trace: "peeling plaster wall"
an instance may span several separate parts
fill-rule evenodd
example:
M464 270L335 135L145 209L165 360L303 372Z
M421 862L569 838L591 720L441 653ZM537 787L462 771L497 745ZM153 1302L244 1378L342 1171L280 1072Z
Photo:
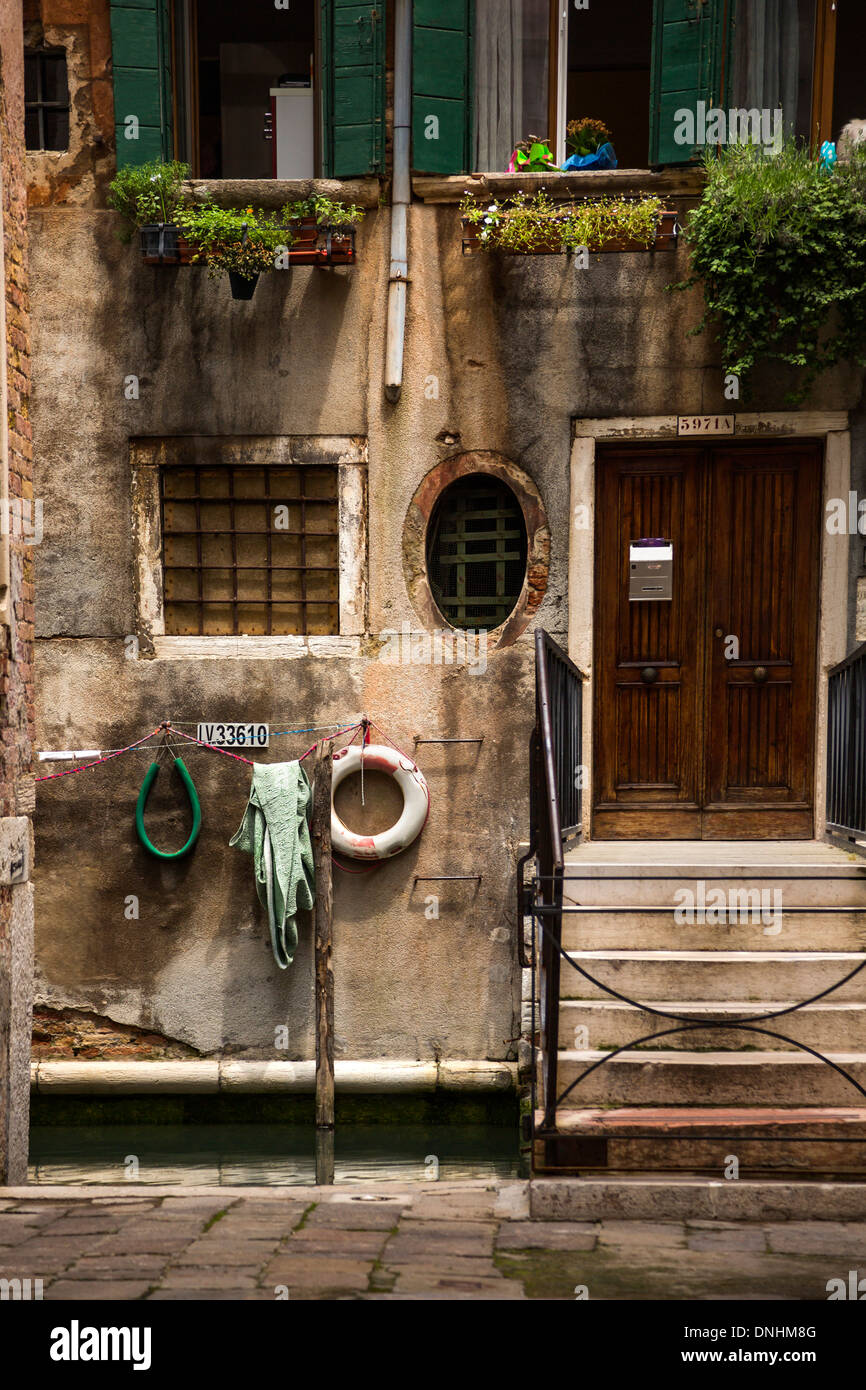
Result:
M600 256L583 272L558 257L462 258L457 207L413 204L410 214L410 284L404 389L396 408L385 403L382 387L389 228L387 211L371 212L360 230L358 268L329 274L303 267L264 278L250 304L231 302L226 284L197 269L150 269L116 239L113 214L71 199L31 212L38 494L44 498L44 540L37 555L39 746L118 748L163 719L249 718L319 724L367 712L409 750L414 736L484 737L483 746L421 746L418 758L431 789L431 818L420 841L370 875L335 878L336 1031L338 1057L502 1058L515 1056L520 994L513 864L528 827L527 746L534 710L531 625L513 644L490 654L486 672L386 664L376 635L405 623L420 627L404 578L403 526L414 495L429 470L454 454L475 450L499 452L527 473L541 495L552 535L548 584L535 621L566 641L570 422L576 416L692 413L723 409L722 381L712 339L686 337L700 309L696 298L664 291L686 271L685 254ZM274 967L248 858L227 847L247 802L248 776L230 760L195 752L189 760L201 796L205 824L195 854L175 866L148 859L135 838L132 810L148 757L132 752L101 770L40 784L37 811L37 1001L53 1009L77 1009L165 1036L197 1051L267 1058L313 1056L312 932L305 924L295 965L283 975ZM171 434L363 436L368 444L369 552L368 630L352 655L265 659L126 660L124 637L135 630L135 555L129 438ZM860 394L859 377L841 374L819 387L821 410L853 408ZM174 840L181 828L159 787L150 816L154 835ZM481 886L413 884L414 875L483 874ZM781 409L782 388L768 378L750 408ZM269 759L299 756L307 736L273 743ZM427 888L440 890L439 918L425 915ZM127 374L139 377L140 399L125 400L123 386ZM275 1029L288 1024L289 1050L275 1050ZM125 915L131 897L138 899L138 919Z

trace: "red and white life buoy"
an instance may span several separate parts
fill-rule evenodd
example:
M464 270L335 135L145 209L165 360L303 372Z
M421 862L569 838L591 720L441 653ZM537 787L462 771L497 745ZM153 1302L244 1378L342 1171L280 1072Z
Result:
M416 766L396 749L382 745L365 745L352 744L333 754L331 826L332 846L338 852L356 859L383 859L398 854L415 840L425 824L429 809L429 793L425 779ZM334 809L333 798L337 788L344 779L361 769L362 759L364 772L383 772L392 776L402 792L404 803L401 815L391 828L373 835L360 835L347 828Z

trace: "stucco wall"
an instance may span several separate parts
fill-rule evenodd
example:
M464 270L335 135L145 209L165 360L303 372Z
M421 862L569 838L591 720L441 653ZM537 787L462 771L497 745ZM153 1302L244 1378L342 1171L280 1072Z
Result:
M411 211L409 311L404 389L398 406L386 405L382 392L388 212L373 212L361 228L358 268L333 274L300 267L262 281L251 304L231 302L226 284L197 269L149 269L115 239L115 218L95 208L34 209L31 226L37 368L34 407L45 532L38 558L39 747L120 747L164 719L252 718L314 725L367 712L404 748L420 737L485 737L482 746L421 746L418 757L431 789L431 818L420 842L370 875L336 878L335 912L338 1057L513 1057L520 999L513 865L528 824L526 747L534 711L531 631L489 658L486 672L386 663L376 635L407 622L417 625L404 579L403 524L414 493L429 469L451 454L474 449L501 452L527 473L541 494L552 534L548 587L535 621L566 640L570 423L575 416L682 414L723 408L722 379L711 339L686 337L700 308L694 296L670 296L664 286L685 274L685 255L604 255L582 272L560 257L462 258L457 207L414 204ZM310 929L288 974L275 970L247 858L226 847L246 804L248 774L230 761L201 751L189 759L202 799L206 827L193 857L176 867L146 857L135 840L132 809L147 758L134 752L97 771L40 784L38 806L38 1002L85 1010L154 1031L206 1052L229 1050L252 1057L313 1055ZM134 631L134 541L131 515L129 437L172 434L345 435L367 438L369 464L369 630L351 655L278 659L126 660L123 638ZM846 409L856 404L850 375L820 386L820 409ZM479 891L466 884L412 886L415 874L483 874ZM781 388L765 382L752 407L780 408ZM309 737L274 743L269 758L298 756ZM139 376L140 400L124 399L124 377ZM440 891L439 919L424 915L428 891ZM288 1024L289 1051L274 1050L274 1029ZM128 896L140 899L139 920L123 916Z

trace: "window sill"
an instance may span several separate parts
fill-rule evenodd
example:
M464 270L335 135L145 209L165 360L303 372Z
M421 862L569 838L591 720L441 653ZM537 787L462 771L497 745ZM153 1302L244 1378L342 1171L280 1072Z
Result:
M656 171L645 169L623 169L568 172L518 173L496 172L441 176L437 175L414 175L412 183L415 196L430 204L457 204L467 192L480 197L493 195L506 196L521 190L531 192L542 187L554 198L575 196L644 193L661 195L664 199L699 200L706 179L701 167L677 167Z
M321 658L350 658L361 655L362 636L328 635L237 636L233 635L209 636L157 636L152 637L154 658L165 660L216 659L268 660L316 657Z
M261 207L267 209L279 209L287 203L307 198L314 194L326 196L337 202L356 205L368 210L378 208L382 189L382 181L375 176L341 180L321 179L279 180L275 179L192 179L183 186L194 202L202 202L209 198L220 207L232 207L243 205Z

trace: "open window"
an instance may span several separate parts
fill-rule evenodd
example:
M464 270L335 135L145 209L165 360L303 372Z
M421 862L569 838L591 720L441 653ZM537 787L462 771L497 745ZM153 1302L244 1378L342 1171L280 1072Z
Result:
M752 138L768 129L818 143L837 138L849 120L866 117L861 70L866 43L866 4L858 0L606 0L415 0L413 79L413 166L419 174L506 170L514 147L531 135L547 140L559 165L566 161L568 123L584 117L602 122L610 130L619 168L693 163L718 139ZM722 135L703 118L712 109L727 113ZM681 113L694 115L691 132Z
M111 19L118 164L139 164L155 157L177 157L190 165L194 176L215 179L345 177L384 173L385 30L386 0L243 0L111 0Z

